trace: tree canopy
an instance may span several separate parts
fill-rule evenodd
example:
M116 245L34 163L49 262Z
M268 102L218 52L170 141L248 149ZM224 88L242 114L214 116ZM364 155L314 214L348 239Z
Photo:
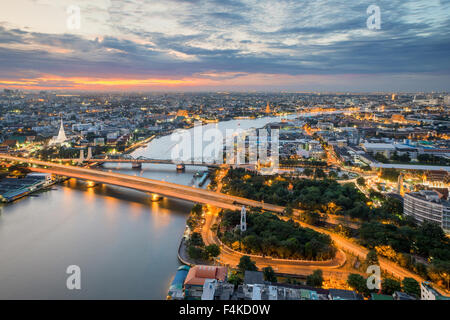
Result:
M245 271L257 271L258 269L255 262L249 257L249 256L245 255L240 258L240 261L238 265L238 269L243 273L245 273Z
M322 270L318 269L319 270L315 270L311 275L307 276L306 283L307 285L315 287L322 287L323 281L323 274Z
M319 233L311 229L299 227L299 224L292 220L284 221L272 214L268 213L258 213L251 211L247 213L247 231L241 234L239 229L235 227L239 224L240 215L240 211L225 210L222 214L222 218L219 229L224 232L217 233L222 236L222 241L228 245L232 246L236 241L241 241L241 250L247 253L271 256L281 258L316 260L327 260L334 257L336 250L332 243L331 239L328 235Z

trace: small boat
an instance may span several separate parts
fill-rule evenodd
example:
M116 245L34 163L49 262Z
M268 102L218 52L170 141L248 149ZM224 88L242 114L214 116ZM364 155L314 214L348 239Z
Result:
M199 183L199 187L202 187L205 183L207 180L209 176L209 172L207 171L206 170L203 174L201 179Z

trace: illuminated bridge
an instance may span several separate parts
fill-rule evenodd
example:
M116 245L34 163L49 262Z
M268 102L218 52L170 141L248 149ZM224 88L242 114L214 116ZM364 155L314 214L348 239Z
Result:
M135 159L131 158L94 158L79 160L81 159L55 159L55 161L66 162L92 163L102 164L105 163L131 163L133 168L141 168L142 164L148 163L149 164L172 164L177 165L177 168L185 170L184 169L186 165L195 166L220 167L221 164L204 162L188 161L183 162L181 161L177 161L161 159L154 159L144 158L140 157Z
M6 154L0 153L0 159L20 163L25 163L29 165L29 169L33 171L47 173L113 185L174 198L205 204L209 204L220 208L233 210L240 209L242 205L261 208L265 210L281 213L284 207L215 192L193 187L145 178L116 173L108 172L87 168L53 163L27 158L16 157ZM320 227L313 226L297 221L303 226L330 235L336 246L352 253L362 259L366 257L368 250L357 244L341 236ZM381 269L401 279L405 277L413 278L420 282L424 279L384 258L379 258ZM271 265L281 268L287 273L295 273L294 266L282 261L271 261ZM309 272L317 268L317 265L307 267Z
M157 194L163 196L212 205L226 209L240 209L242 205L260 208L276 212L283 212L283 207L252 200L188 186L162 181L139 177L118 173L109 172L88 168L54 163L28 158L17 157L0 153L0 159L28 164L30 170L36 172L47 173L101 183L124 187L140 191Z

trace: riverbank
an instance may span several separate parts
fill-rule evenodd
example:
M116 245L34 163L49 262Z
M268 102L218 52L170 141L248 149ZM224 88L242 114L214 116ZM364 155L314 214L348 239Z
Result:
M64 180L65 179L59 178L50 180L47 176L36 174L29 174L23 178L3 178L0 182L0 203L11 203L15 201L28 196L45 190L49 190L51 186Z
M152 141L158 135L153 135L149 137L148 137L141 141L139 141L130 146L124 150L123 154L127 154L131 153L137 149L142 147L146 145Z
M178 258L180 262L191 267L197 265L213 265L213 261L200 260L192 259L189 255L187 251L186 238L182 236L178 250Z

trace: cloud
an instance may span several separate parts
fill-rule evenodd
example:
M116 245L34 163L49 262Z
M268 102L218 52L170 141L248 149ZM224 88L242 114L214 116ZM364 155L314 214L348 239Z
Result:
M151 79L189 79L214 74L212 84L220 85L220 81L241 81L243 77L261 84L264 78L256 75L276 75L266 78L280 83L266 83L267 87L285 83L279 79L303 79L306 75L314 84L314 75L336 79L341 75L351 90L351 79L358 85L359 78L344 76L362 74L370 86L369 75L386 81L385 88L394 85L393 76L414 75L414 86L418 87L421 78L425 89L437 83L430 81L430 74L434 74L436 79L448 79L450 74L450 1L426 0L385 0L375 2L381 7L381 30L366 29L367 8L373 1L338 1L248 0L244 1L232 0L155 0L149 1L111 0L108 5L91 6L88 1L81 9L84 18L103 32L95 35L86 29L72 34L55 27L54 33L24 28L13 16L0 25L0 79L19 79L33 75L54 75L64 77ZM448 85L441 83L439 88L448 89Z

